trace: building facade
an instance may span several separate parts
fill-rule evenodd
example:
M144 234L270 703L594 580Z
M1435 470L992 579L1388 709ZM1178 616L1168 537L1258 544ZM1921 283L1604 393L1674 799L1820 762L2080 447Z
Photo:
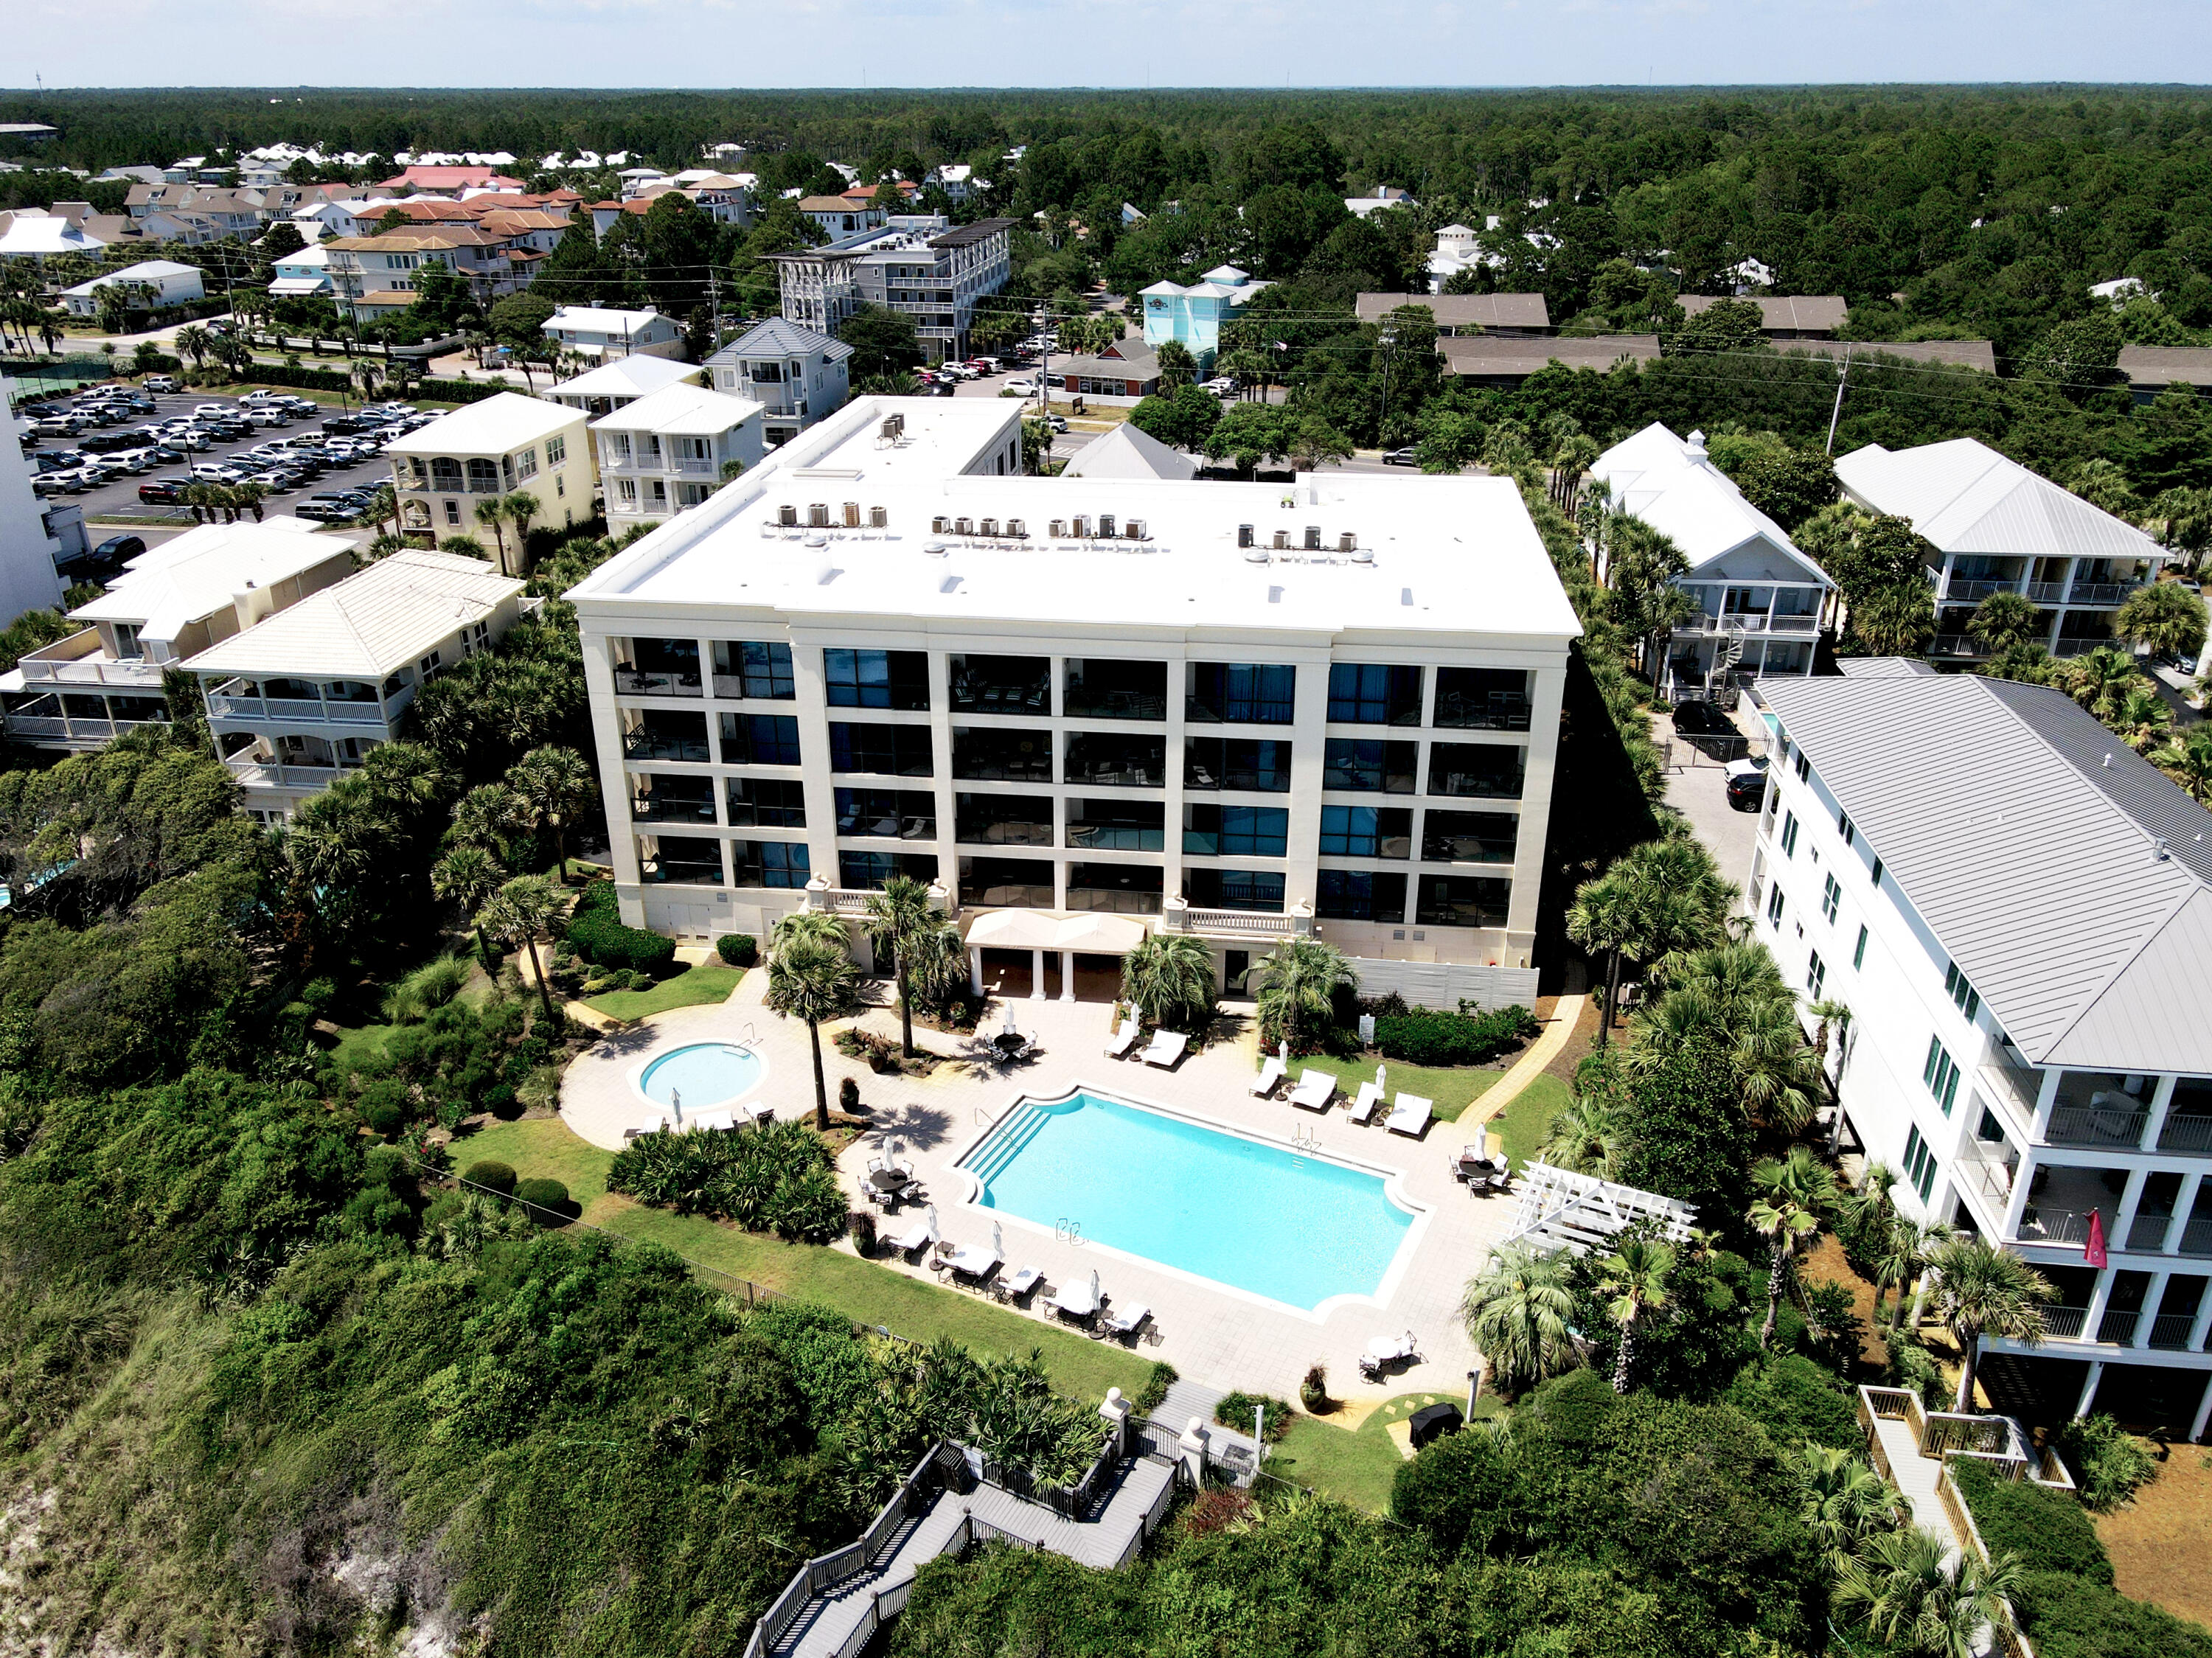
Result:
M687 937L760 929L808 897L851 909L893 872L936 880L965 917L1012 909L1056 920L1103 915L1208 938L1232 982L1279 938L1316 931L1364 959L1523 969L1532 944L1571 611L1510 482L1305 477L1280 485L1021 477L1018 404L868 398L804 436L575 588L624 919ZM1012 963L1032 993L1072 986L1083 962Z
M389 443L401 531L407 535L440 540L453 536L472 537L490 555L514 558L517 531L505 527L496 531L476 520L475 507L483 501L526 492L538 501L535 528L568 527L592 515L595 476L585 412L512 392L501 392L445 416Z
M1992 1338L1990 1368L2078 1414L2104 1404L2127 1420L2160 1419L2201 1438L2212 1415L2212 1027L2201 963L2212 920L2212 817L2059 691L1975 676L1903 673L1761 682L1773 758L1746 902L1754 929L1806 999L1844 1003L1851 1015L1832 1048L1843 1110L1869 1157L1888 1168L1905 1212L1997 1241L2035 1266L2060 1291L2040 1347Z
M710 355L707 362L714 390L757 403L762 406L765 441L772 447L782 445L844 406L849 392L848 361L853 348L832 337L778 318L764 321Z
M1163 280L1142 290L1145 343L1155 349L1171 340L1186 347L1199 361L1200 374L1209 374L1219 346L1222 325L1236 319L1254 297L1269 284L1253 282L1247 271L1228 264L1206 271L1199 283L1186 286Z
M17 394L15 382L0 375L0 428L11 436L0 445L0 602L11 619L27 610L49 607L59 603L64 587L56 568L59 562L86 550L82 507L40 497L32 488L33 465L12 435L19 428L13 409Z
M657 391L592 422L610 532L618 536L637 525L660 523L677 513L704 504L732 472L757 465L764 452L763 410L757 403L681 383Z
M841 238L823 246L769 256L779 270L782 319L818 334L835 334L863 304L898 311L911 319L928 361L966 355L969 330L977 301L1002 289L1011 273L1009 234L1013 221L994 217L952 229L941 216L915 215L890 218L882 228Z
M634 354L682 360L688 356L682 325L653 309L632 310L592 306L561 307L542 325L544 337L561 349L598 361L612 361Z

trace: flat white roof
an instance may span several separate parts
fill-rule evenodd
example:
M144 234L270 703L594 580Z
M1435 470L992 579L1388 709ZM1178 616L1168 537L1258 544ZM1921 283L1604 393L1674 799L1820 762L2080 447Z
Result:
M688 384L673 384L650 393L592 422L592 430L665 434L716 434L730 429L762 413L763 404Z
M581 410L517 393L503 392L450 412L416 431L396 439L386 446L387 453L420 456L504 453L585 422Z
M486 618L502 601L524 591L524 580L502 576L490 562L465 556L411 550L390 556L333 586L325 588L190 659L185 665L194 671L378 678L407 665L464 625Z
M698 366L666 358L635 354L613 361L553 386L554 396L613 397L639 398L684 381L699 373Z
M642 332L653 323L661 319L661 314L653 309L633 310L590 307L566 307L556 309L543 325L544 331L564 330L611 334Z
M276 517L259 523L211 524L194 528L133 558L104 594L69 613L75 621L136 623L145 639L169 642L193 622L230 608L238 594L250 586L268 587L356 548L362 537L320 532L313 523L293 517Z

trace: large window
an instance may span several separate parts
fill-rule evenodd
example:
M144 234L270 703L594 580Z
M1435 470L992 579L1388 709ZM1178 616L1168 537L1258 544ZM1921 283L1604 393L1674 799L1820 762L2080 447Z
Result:
M1420 725L1422 695L1420 667L1340 663L1330 666L1328 720L1333 723L1408 726Z
M1214 738L1186 738L1184 782L1186 789L1286 793L1291 787L1291 744L1272 739L1227 739Z
M1066 662L1063 713L1069 716L1118 720L1160 720L1166 719L1166 663L1090 658Z
M726 799L729 823L738 827L802 829L805 827L805 790L799 781L749 778L726 779Z
M1415 743L1362 738L1328 738L1324 747L1324 787L1329 790L1410 794L1414 792L1418 746Z
M1050 860L988 857L963 857L960 860L959 894L962 903L996 907L1054 908L1055 902L1054 865Z
M1322 919L1397 923L1404 921L1408 880L1404 873L1323 870L1318 872L1316 912Z
M953 776L970 780L1050 783L1053 780L1051 735L1048 731L956 726L953 730Z
M724 880L720 840L703 837L664 834L640 838L641 872L647 884L720 885Z
M951 705L954 712L1032 716L1050 714L1050 661L1048 658L968 654L953 656L948 660Z
M1294 720L1295 665L1279 665L1192 663L1187 666L1186 720L1194 723L1254 723L1288 725Z
M712 644L715 695L721 697L771 700L795 700L795 689L790 647L781 643L717 641Z
M1437 671L1437 703L1434 723L1440 727L1522 731L1530 729L1530 674L1525 671L1443 666Z
M1978 994L1955 963L1947 963L1946 976L1946 993L1967 1020L1972 1023L1978 1014L1979 1005Z
M1954 1103L1961 1069L1942 1043L1940 1036L1931 1036L1923 1068L1923 1081L1948 1118Z
M1160 851L1164 847L1164 805L1158 801L1107 798L1093 799L1071 798L1067 804L1066 841L1069 847L1091 850Z
M624 752L627 758L636 759L707 762L709 758L704 714L695 712L644 710L624 712Z
M1286 855L1288 811L1285 808L1227 805L1194 804L1184 806L1182 851L1198 855L1281 857Z
M805 889L811 877L808 847L802 841L733 841L732 848L738 886L793 890Z
M927 653L829 648L823 651L825 695L829 706L918 711L929 708Z
M619 658L613 671L617 692L626 695L701 696L698 642L691 640L641 638L628 641L627 647L617 646Z
M1465 812L1430 808L1424 817L1422 856L1428 861L1509 863L1516 857L1518 817L1511 813Z
M799 725L795 717L785 715L753 715L724 713L720 717L722 759L725 764L799 765Z
M1419 885L1416 923L1425 926L1452 926L1494 928L1506 926L1511 883L1507 879L1457 876L1422 875Z
M962 842L988 845L1049 847L1054 842L1054 810L1052 798L963 793L956 795L956 838Z
M839 854L839 885L850 890L881 890L891 877L902 875L930 883L938 877L938 861L934 854L841 849Z
M1935 1152L1921 1136L1916 1125L1909 1128L1905 1160L1905 1177L1924 1202L1930 1198L1937 1166Z
M1439 744L1431 745L1429 793L1433 795L1517 799L1522 790L1525 750L1517 745Z
M632 793L631 817L635 823L684 823L694 826L712 825L715 821L712 777L704 775L684 776L638 773L630 778Z
M1068 733L1065 778L1066 782L1118 785L1124 786L1161 787L1165 786L1165 738L1094 732Z
M929 776L934 769L931 732L927 726L831 721L830 726L831 770L841 773L875 773L908 776Z
M1282 872L1221 869L1200 866L1184 871L1184 890L1187 901L1194 908L1280 914L1284 906L1285 878Z
M1319 850L1321 855L1407 859L1411 854L1411 812L1409 809L1326 805L1322 809Z
M839 835L922 840L936 837L935 797L933 792L915 790L840 787L835 793Z
M1157 865L1081 863L1070 865L1066 908L1072 911L1106 911L1127 914L1156 914L1161 911L1163 895L1163 870Z

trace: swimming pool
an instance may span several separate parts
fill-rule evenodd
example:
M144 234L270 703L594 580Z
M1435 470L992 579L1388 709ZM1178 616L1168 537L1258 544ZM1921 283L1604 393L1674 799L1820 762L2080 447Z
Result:
M740 1045L718 1042L685 1045L648 1062L638 1078L638 1085L650 1101L665 1107L678 1104L688 1111L730 1102L757 1084L766 1068L758 1056Z
M1417 1217L1388 1193L1384 1173L1338 1163L1083 1089L1060 1101L1023 1100L963 1157L959 1166L978 1181L978 1203L1047 1227L1076 1226L1081 1238L1309 1312L1335 1296L1379 1298Z

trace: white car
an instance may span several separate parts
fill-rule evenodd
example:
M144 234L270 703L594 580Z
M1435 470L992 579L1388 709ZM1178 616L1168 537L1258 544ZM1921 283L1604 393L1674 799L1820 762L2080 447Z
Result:
M1237 389L1237 383L1232 377L1218 376L1205 383L1202 389L1217 396L1224 398L1234 395Z
M1007 380L1001 388L1002 392L1022 397L1034 396L1036 389L1034 382L1025 378L1018 378Z
M232 405L223 404L204 403L194 407L191 412L195 416L234 416L237 411Z
M164 374L156 374L149 377L143 382L143 390L153 393L175 393L180 389L174 377Z

